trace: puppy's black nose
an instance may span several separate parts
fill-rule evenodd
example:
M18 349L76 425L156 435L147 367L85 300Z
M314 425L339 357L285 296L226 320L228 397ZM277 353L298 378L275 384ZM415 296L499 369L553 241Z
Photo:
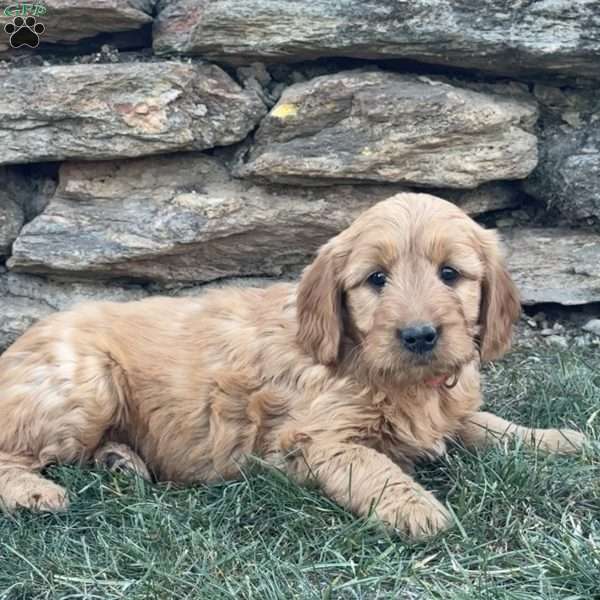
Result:
M438 331L431 323L426 323L407 327L396 332L404 347L411 352L418 354L423 354L433 350L439 337Z

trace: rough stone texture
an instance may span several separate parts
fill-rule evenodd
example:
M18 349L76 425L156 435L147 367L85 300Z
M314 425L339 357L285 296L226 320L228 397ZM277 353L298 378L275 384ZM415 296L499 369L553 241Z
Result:
M0 259L8 255L13 242L16 238L24 222L24 217L22 209L9 197L0 189Z
M123 302L139 300L150 296L163 295L181 297L198 297L212 289L231 286L242 287L263 287L287 279L285 278L273 279L252 277L221 280L204 285L163 287L152 285L146 287L103 282L54 281L46 278L24 274L6 273L0 269L0 353L4 350L37 321L57 311L69 309L82 302L95 301L108 301Z
M511 273L521 292L523 304L558 303L565 305L575 305L600 301L600 236L589 232L559 228L547 229L514 229L501 232L506 243L508 263Z
M599 77L600 73L600 3L596 0L547 0L532 2L516 2L512 0L487 0L475 3L465 0L344 0L334 2L330 0L165 0L155 28L154 43L155 52L197 54L211 58L239 63L255 60L276 61L294 61L319 57L400 58L485 71L513 76L539 74Z
M0 294L0 353L4 350L11 344L27 329L37 321L55 311L43 302L38 302L25 298L12 298Z
M9 255L11 246L25 222L30 220L44 209L50 197L54 192L55 186L51 178L48 168L38 168L33 173L26 167L11 167L0 167L0 260Z
M262 122L245 163L237 171L239 175L276 182L293 182L305 185L346 181L384 181L434 187L473 188L486 181L525 178L537 164L537 139L530 131L537 117L536 103L463 89L424 77L409 76L379 71L353 70L320 77L288 87L277 104Z
M526 191L544 202L548 208L558 210L570 223L594 225L600 229L600 98L596 91L579 93L573 92L564 92L556 88L536 86L536 95L544 105L542 128L540 135L540 163L524 184Z
M520 207L520 202L523 195L515 184L511 182L502 181L487 183L473 190L432 190L432 194L448 200L460 206L464 211L473 216L478 216L490 212Z
M54 310L65 310L79 303L94 300L127 301L136 300L148 296L149 292L139 285L111 284L100 282L55 281L36 276L8 272L0 276L0 290L5 289L6 295L16 298L26 298L33 301L45 303Z
M11 188L11 175L7 169L0 167L0 259L8 255L12 244L24 223L25 219L23 209L17 202Z
M82 302L95 301L108 301L123 302L139 300L150 296L163 295L181 297L198 297L212 289L231 286L242 287L262 287L287 279L281 278L275 279L251 277L222 280L203 285L184 286L180 285L162 286L152 285L144 287L138 285L101 282L63 281L25 274L8 273L0 266L0 353L4 350L32 325L39 320L57 311L67 310Z
M582 328L583 330L594 334L600 337L600 319L590 319Z
M46 0L42 3L47 9L45 14L36 15L36 19L46 27L40 38L40 42L73 42L102 33L111 33L138 29L144 25L152 22L152 15L154 0ZM3 9L0 13L0 30L3 30L5 24L12 21L14 17L5 15ZM8 41L3 34L0 43L0 50L8 48ZM7 2L6 6L12 3Z
M186 154L115 162L66 163L62 165L58 192L43 214L25 227L14 246L9 265L14 270L80 277L131 277L146 281L173 282L202 282L230 276L266 275L275 276L300 270L318 246L348 224L359 213L376 202L406 189L398 184L299 188L294 186L260 185L233 179L219 159L201 154ZM453 201L473 214L479 214L513 202L512 190L506 184L491 184L478 190L453 194Z
M236 142L244 138L256 125L267 110L255 91L243 89L217 66L164 62L39 67L8 70L3 76L0 100L0 163L18 163L54 160L76 157L82 159L127 157L189 149L204 149Z
M123 277L164 282L173 281L207 281L235 275L277 275L301 267L315 248L349 223L360 212L372 204L401 190L401 186L339 186L320 188L277 188L232 180L228 172L217 159L199 153L121 162L85 163L64 163L57 194L41 216L25 226L13 247L13 255L8 264L14 270L92 277Z
M126 286L102 283L57 282L38 277L26 275L16 275L12 273L0 273L0 352L9 345L30 326L40 319L58 310L65 310L81 302L95 300L126 301L140 299L150 294L138 286Z

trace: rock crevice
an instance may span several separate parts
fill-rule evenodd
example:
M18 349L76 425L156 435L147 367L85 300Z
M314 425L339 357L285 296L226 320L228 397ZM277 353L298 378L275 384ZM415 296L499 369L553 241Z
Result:
M3 25L28 26L9 14L0 19L0 351L39 318L87 299L129 300L159 293L194 295L217 283L258 284L297 276L321 245L372 204L402 191L424 191L450 200L490 227L498 227L505 242L509 264L525 305L552 303L575 307L600 301L600 1L485 2L410 0L315 0L309 3L296 0L46 0L46 12L35 17L44 27L39 46L13 48Z

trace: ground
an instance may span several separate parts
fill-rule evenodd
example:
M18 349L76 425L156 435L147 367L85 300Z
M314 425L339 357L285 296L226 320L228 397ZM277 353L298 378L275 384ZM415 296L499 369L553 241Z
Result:
M347 514L315 490L298 488L277 472L260 470L242 481L192 489L175 489L98 471L55 467L49 475L71 490L73 504L69 514L0 516L0 600L43 598L152 598L245 599L380 598L465 600L544 599L592 600L600 597L600 449L592 447L576 457L551 457L513 445L476 454L456 446L446 459L420 469L418 478L450 506L456 520L453 529L427 544L411 545ZM574 426L585 430L598 441L600 432L600 353L597 346L561 348L545 345L541 339L486 369L485 385L488 408L505 417L538 426Z

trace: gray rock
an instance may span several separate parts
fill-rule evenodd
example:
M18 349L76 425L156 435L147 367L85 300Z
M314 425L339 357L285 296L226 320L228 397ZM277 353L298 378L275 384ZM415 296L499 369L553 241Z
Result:
M73 42L102 33L110 33L138 29L144 25L152 22L152 13L155 0L44 0L43 5L46 9L45 14L35 13L37 21L45 26L45 30L40 37L41 42ZM7 16L3 10L0 14L0 30L4 29L5 24L12 21L14 17L12 13Z
M245 137L256 125L267 109L254 91L243 89L217 66L166 62L150 62L103 65L77 65L28 68L8 70L3 78L0 99L0 163L17 163L54 160L76 157L82 159L127 157L189 149L197 150L235 143Z
M333 186L322 188L287 188L255 185L250 182L233 180L223 165L215 158L197 153L117 162L63 163L57 193L43 214L25 226L14 245L9 267L15 271L109 278L126 277L146 281L171 282L175 281L202 282L230 276L270 275L275 276L300 269L319 245L350 223L355 216L370 205L403 189L397 185Z
M76 277L133 278L164 283L203 282L225 277L259 275L278 276L299 271L319 245L347 225L357 214L376 202L406 189L399 184L349 186L301 187L255 184L249 181L232 179L227 169L217 158L199 154L184 154L113 162L64 163L61 168L60 184L55 197L42 215L26 226L15 244L9 265L13 270ZM499 202L495 183L489 190L453 194L453 201L475 215L496 208ZM503 191L502 203L511 196L500 186Z
M501 232L506 244L509 269L520 290L522 303L528 305L543 303L558 303L564 305L578 305L600 301L600 235L583 231L560 228L552 229L517 229Z
M594 334L598 336L600 336L600 319L592 319L586 323L582 328L583 330Z
M197 285L189 285L173 283L162 285L150 284L147 288L151 295L162 295L178 297L198 297L213 289L221 289L231 287L254 288L263 288L278 282L287 281L293 281L296 277L288 276L274 278L264 277L251 277L234 277L216 280L205 284Z
M45 209L55 192L57 185L56 177L57 165L49 164L42 165L26 165L23 174L24 181L23 182L20 204L23 210L26 222L31 220L41 213Z
M547 344L557 347L561 349L566 349L569 347L569 343L566 337L562 336L553 335L547 338L546 337Z
M409 76L371 70L352 70L324 76L288 87L279 101L259 127L245 164L238 167L237 174L263 180L308 185L349 181L388 181L420 186L460 188L473 188L487 181L525 178L537 164L537 139L530 131L537 117L536 104L518 99L479 93L423 77Z
M13 175L8 169L0 167L0 259L10 254L10 249L20 230L24 223L25 218L23 209L17 202L12 189L12 183Z
M535 171L525 184L526 191L544 202L549 209L556 209L570 222L575 224L586 223L600 227L600 112L597 121L589 123L587 127L575 129L565 126L548 127L541 136L540 151L540 163Z
M95 301L114 301L121 302L141 299L151 294L142 287L134 284L121 284L102 282L87 282L50 280L42 277L8 272L0 276L3 280L2 284L8 296L26 299L48 305L52 310L66 310L82 302Z
M408 2L393 0L346 0L339 2L318 0L163 0L154 33L154 48L157 53L180 53L193 54L234 63L245 63L255 61L295 61L320 57L399 58L479 70L513 76L541 74L600 77L600 6L597 0L547 0L539 2L489 1L476 3L452 0L412 0Z
M51 169L38 167L32 172L27 168L10 166L6 167L0 166L0 259L8 256L12 245L24 223L41 212L54 192L55 185L50 174Z
M10 254L10 249L20 230L24 222L24 217L22 209L4 193L0 189L0 259Z
M158 286L140 287L142 286L102 282L55 281L33 275L0 272L0 353L4 350L37 321L57 311L67 310L83 302L98 301L128 302L142 299L150 296L163 295L179 297L197 297L214 288L224 288L229 286L244 287L264 287L280 280L264 278L234 278L216 281L205 285L162 287Z
M12 245L24 223L35 217L44 209L55 190L56 185L52 177L52 165L36 166L0 166L0 259L9 255Z
M508 209L518 206L523 195L513 182L500 181L502 182L495 182L487 183L473 190L431 190L433 194L448 200L460 206L464 211L473 216L477 216L489 212Z
M54 312L52 308L42 302L38 302L25 298L16 298L5 296L0 293L0 352L7 348L11 344L25 331L37 321Z
M58 282L27 275L18 275L11 273L0 274L0 352L11 344L34 323L58 310L65 310L83 301L98 300L125 301L140 299L147 296L148 292L141 287L101 283Z

